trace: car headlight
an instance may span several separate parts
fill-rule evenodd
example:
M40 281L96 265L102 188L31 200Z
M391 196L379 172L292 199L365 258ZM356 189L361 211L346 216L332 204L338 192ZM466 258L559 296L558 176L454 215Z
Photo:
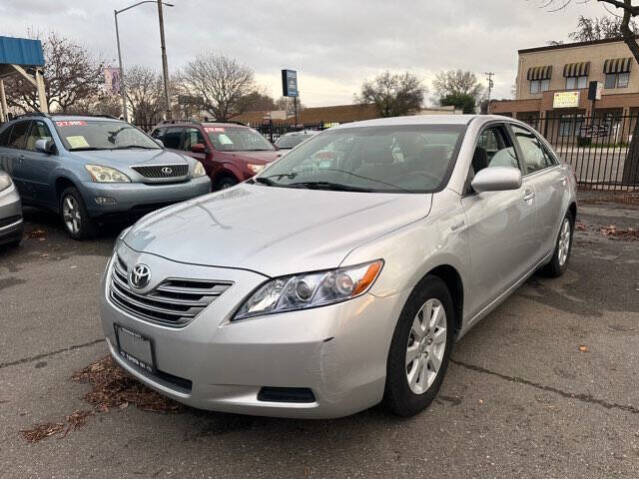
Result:
M196 178L201 177L206 175L206 172L201 162L197 161L196 162L193 172L193 178Z
M263 164L249 164L251 163L247 164L248 169L254 174L257 174L261 172L265 167L265 165Z
M127 183L131 182L130 178L126 175L118 170L113 168L95 165L85 165L85 167L91 176L94 182L103 183Z
M234 320L272 313L276 313L300 310L337 303L357 297L367 292L378 276L383 266L383 260L378 260L373 262L359 265L331 270L293 275L273 279L260 286L242 305L234 316Z
M7 175L4 175L0 176L0 191L2 191L10 187L12 184L11 178Z

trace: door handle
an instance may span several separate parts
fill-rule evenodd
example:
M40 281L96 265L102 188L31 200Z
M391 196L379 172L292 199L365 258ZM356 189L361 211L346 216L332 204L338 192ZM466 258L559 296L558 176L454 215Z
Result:
M523 199L525 202L532 201L535 197L535 192L529 189L527 189L524 191L524 195Z
M464 227L465 223L463 220L456 224L451 226L451 230L454 231L456 231Z

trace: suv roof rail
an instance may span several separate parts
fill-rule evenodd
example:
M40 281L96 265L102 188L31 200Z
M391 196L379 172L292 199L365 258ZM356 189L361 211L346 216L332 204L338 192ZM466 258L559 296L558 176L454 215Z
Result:
M14 120L26 117L44 117L49 118L51 117L47 114L42 112L26 112L26 113L13 117L13 121Z

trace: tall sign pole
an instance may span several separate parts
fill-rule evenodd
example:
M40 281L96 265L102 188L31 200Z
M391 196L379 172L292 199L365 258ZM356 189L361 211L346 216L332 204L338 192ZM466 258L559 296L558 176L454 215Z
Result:
M164 91L166 106L166 119L170 120L172 116L171 111L169 88L169 79L168 64L166 50L163 15L163 4L161 0L157 0L158 10L162 57L164 85Z
M120 72L120 92L122 99L122 115L125 122L128 122L128 118L126 96L124 77L124 73L122 61L119 32L118 24L118 20L117 16L119 12L116 10L114 10L115 25L116 31L116 35L118 55L119 66Z
M485 72L486 77L487 75L488 81L488 90L487 105L486 112L488 113L490 105L492 90L494 86L493 76L496 74L493 72Z

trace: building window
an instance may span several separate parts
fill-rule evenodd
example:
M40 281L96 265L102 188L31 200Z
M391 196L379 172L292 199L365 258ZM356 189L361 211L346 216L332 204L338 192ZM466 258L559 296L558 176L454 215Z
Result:
M544 80L534 80L530 81L530 92L531 94L535 94L543 92L548 91L550 86L550 81L551 80L548 79Z
M629 73L610 73L605 75L605 89L623 88L627 88L629 84Z
M577 77L566 77L566 89L568 90L581 89L585 89L587 86L588 76L581 76Z

